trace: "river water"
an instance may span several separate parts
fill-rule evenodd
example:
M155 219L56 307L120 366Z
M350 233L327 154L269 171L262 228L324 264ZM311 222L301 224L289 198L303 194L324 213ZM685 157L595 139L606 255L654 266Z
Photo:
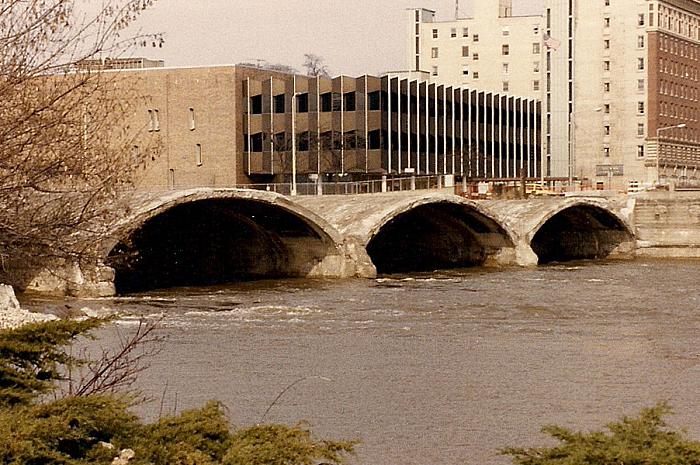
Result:
M72 305L115 308L135 314L118 322L123 332L136 323L137 316L165 313L162 332L167 338L162 351L139 381L145 393L162 400L141 406L139 413L152 420L162 412L182 411L214 398L224 402L234 425L246 426L259 421L293 423L306 419L320 436L363 440L353 463L365 465L506 464L511 459L497 455L500 447L548 443L538 429L552 423L582 429L594 428L662 400L669 400L677 413L669 419L697 439L700 435L700 416L696 407L700 388L700 261L609 261L498 270L478 269L394 276L371 280L324 281L286 280L248 283L219 287L153 292L128 298L68 303ZM103 330L101 342L109 345L116 336L114 328ZM262 416L279 393L297 381L281 398Z

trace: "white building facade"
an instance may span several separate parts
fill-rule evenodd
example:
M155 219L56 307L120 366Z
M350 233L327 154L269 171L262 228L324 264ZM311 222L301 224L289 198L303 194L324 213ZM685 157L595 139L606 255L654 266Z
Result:
M623 190L631 186L651 185L673 179L677 182L697 182L700 177L700 118L698 68L700 51L700 0L544 0L543 16L514 17L510 0L474 0L473 17L436 23L434 11L420 9L407 11L409 45L406 59L410 69L428 72L432 81L527 96L542 101L543 172L546 177L578 180L593 188Z

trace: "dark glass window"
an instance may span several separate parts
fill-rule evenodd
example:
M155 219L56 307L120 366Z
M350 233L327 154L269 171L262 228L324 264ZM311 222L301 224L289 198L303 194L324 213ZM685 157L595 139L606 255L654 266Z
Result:
M262 95L255 95L257 96L252 96L250 99L250 110L251 114L262 114Z
M332 98L331 93L323 93L325 94L321 94L321 111L324 112L330 112L332 109Z
M343 95L344 102L343 106L345 111L355 111L356 107L356 96L355 92L348 92Z
M285 113L285 94L281 94L273 97L273 109L274 113Z
M308 93L302 93L297 96L297 104L296 111L299 113L307 113L308 111L308 101L309 103L308 96L309 98Z
M251 150L253 152L262 152L263 150L263 137L262 133L255 133L257 134L252 134L250 138ZM247 137L246 139L246 144L247 142Z
M381 94L379 91L375 91L368 94L368 106L370 111L380 110L381 108Z
M308 151L309 149L309 133L307 132L302 132L297 135L297 149L300 151Z
M368 141L369 149L372 150L377 150L381 148L381 131L379 130L374 130L369 132L368 136Z

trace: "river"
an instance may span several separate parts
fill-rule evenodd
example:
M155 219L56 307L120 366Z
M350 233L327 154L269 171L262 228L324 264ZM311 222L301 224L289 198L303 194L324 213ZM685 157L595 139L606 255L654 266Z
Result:
M135 314L118 322L122 332L135 324L137 316L165 313L161 333L167 337L162 351L138 382L147 395L163 400L163 411L178 412L214 398L225 403L234 426L257 423L279 393L297 381L270 409L263 421L291 423L306 419L320 436L363 440L354 463L362 465L495 464L511 463L496 451L505 446L542 444L548 441L539 431L542 425L553 423L580 429L592 429L661 400L669 400L677 413L670 418L672 425L687 428L691 437L700 438L697 396L700 391L700 261L636 261L579 262L528 269L475 269L384 277L376 280L317 281L286 280L245 283L227 286L154 292L126 298L73 302L68 305L115 308ZM161 410L160 400L139 407L139 413L154 420ZM114 328L103 330L100 342L109 345L117 335Z

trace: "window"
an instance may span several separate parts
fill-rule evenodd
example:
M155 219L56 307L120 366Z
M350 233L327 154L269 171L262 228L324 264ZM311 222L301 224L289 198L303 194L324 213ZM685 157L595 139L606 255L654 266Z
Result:
M533 61L533 72L535 73L539 73L540 71L540 63L539 61L535 61L534 63Z
M309 150L309 134L308 130L303 132L299 133L296 139L297 145L297 149L301 152L305 152Z
M256 133L254 134L250 135L250 146L246 148L253 152L263 152L263 133ZM248 137L244 137L244 144L248 142Z
M356 96L355 92L348 92L343 95L343 99L344 101L343 105L344 111L349 111L347 112L355 111L356 109Z
M603 84L604 88L604 92L610 92L610 83L608 82L604 82Z
M201 144L196 144L195 147L195 162L197 166L201 166L202 164L202 149Z
M273 111L278 114L281 113L285 113L285 94L280 94L273 97Z
M195 113L193 108L189 108L189 128L190 130L194 130L196 127L195 117Z
M509 90L509 82L507 81L503 81L502 85L502 89L504 92L508 92Z
M437 39L438 37L438 29L432 29L432 37L433 39Z
M469 73L468 69L465 65L465 67L463 67L462 72L463 75L468 75Z
M604 135L610 135L610 126L608 125L604 125Z
M533 83L533 91L539 91L540 89L540 81L538 80L534 80Z
M381 149L381 130L372 130L374 131L369 131L368 136L368 148L371 150L376 150Z
M609 39L605 39L604 42L604 49L609 49L610 47L610 41Z
M637 157L640 158L644 157L644 145L638 145L637 148Z
M503 44L502 47L502 55L509 55L509 45L507 44Z
M638 15L638 25L640 26L644 26L645 24L645 14L642 13Z
M645 37L640 35L640 36L637 37L637 47L640 48L644 48L645 44Z
M433 66L432 69L432 76L438 76L438 66Z
M638 103L637 112L639 114L644 114L645 112L645 105L643 101L639 101Z
M538 25L534 25L533 27L533 31L534 35L538 35L539 33L539 27Z
M610 147L606 146L603 148L603 152L605 157L609 157L610 155Z
M508 27L504 27L502 30L502 35L505 36L509 36L509 32L510 32Z
M250 98L250 110L251 114L262 114L262 95L255 95Z
M471 39L475 42L479 42L479 35L477 34L473 34L473 39Z
M372 111L376 111L381 109L381 95L380 91L375 91L368 94L368 102L369 110Z
M609 17L605 17L604 20L604 28L609 28L610 26L610 19Z
M154 110L148 110L149 122L149 131L154 131L155 129L155 123Z
M645 132L645 127L644 123L638 123L637 128L637 135L639 136L643 136Z
M468 27L464 27L462 30L462 37L468 37L469 33L468 32Z
M479 55L478 53L474 53L472 57L472 59L476 61L477 60L479 60Z
M610 6L610 0L604 0L604 5L606 6Z
M475 80L479 79L479 73L477 72L473 72L472 75Z
M455 28L451 28L450 35L451 38L456 38L457 36L457 29Z
M603 67L604 71L610 71L610 62L609 60L605 60L603 63Z
M296 96L296 112L299 113L307 113L308 111L308 93L301 93Z
M438 47L432 47L431 50L431 58L438 58L439 56L439 51Z
M462 46L462 57L469 57L469 47L467 46Z
M287 149L286 144L286 133L284 132L280 132L273 135L273 146L274 150L279 151L284 151Z
M645 66L645 61L643 57L639 57L637 66L638 70L644 70Z
M151 116L151 125L152 131L159 131L160 129L159 114L159 110L155 109L156 110L149 111L149 112Z
M643 79L638 79L637 83L637 87L638 91L644 91L645 87L645 80Z
M609 114L610 112L610 108L611 108L610 104L605 104L604 107L604 113Z
M537 42L532 44L532 50L533 54L540 54L540 43Z
M329 91L328 93L321 94L320 98L321 100L321 112L330 112L332 109L332 95Z
M503 63L502 68L503 74L508 74L509 70L509 64L507 63Z

